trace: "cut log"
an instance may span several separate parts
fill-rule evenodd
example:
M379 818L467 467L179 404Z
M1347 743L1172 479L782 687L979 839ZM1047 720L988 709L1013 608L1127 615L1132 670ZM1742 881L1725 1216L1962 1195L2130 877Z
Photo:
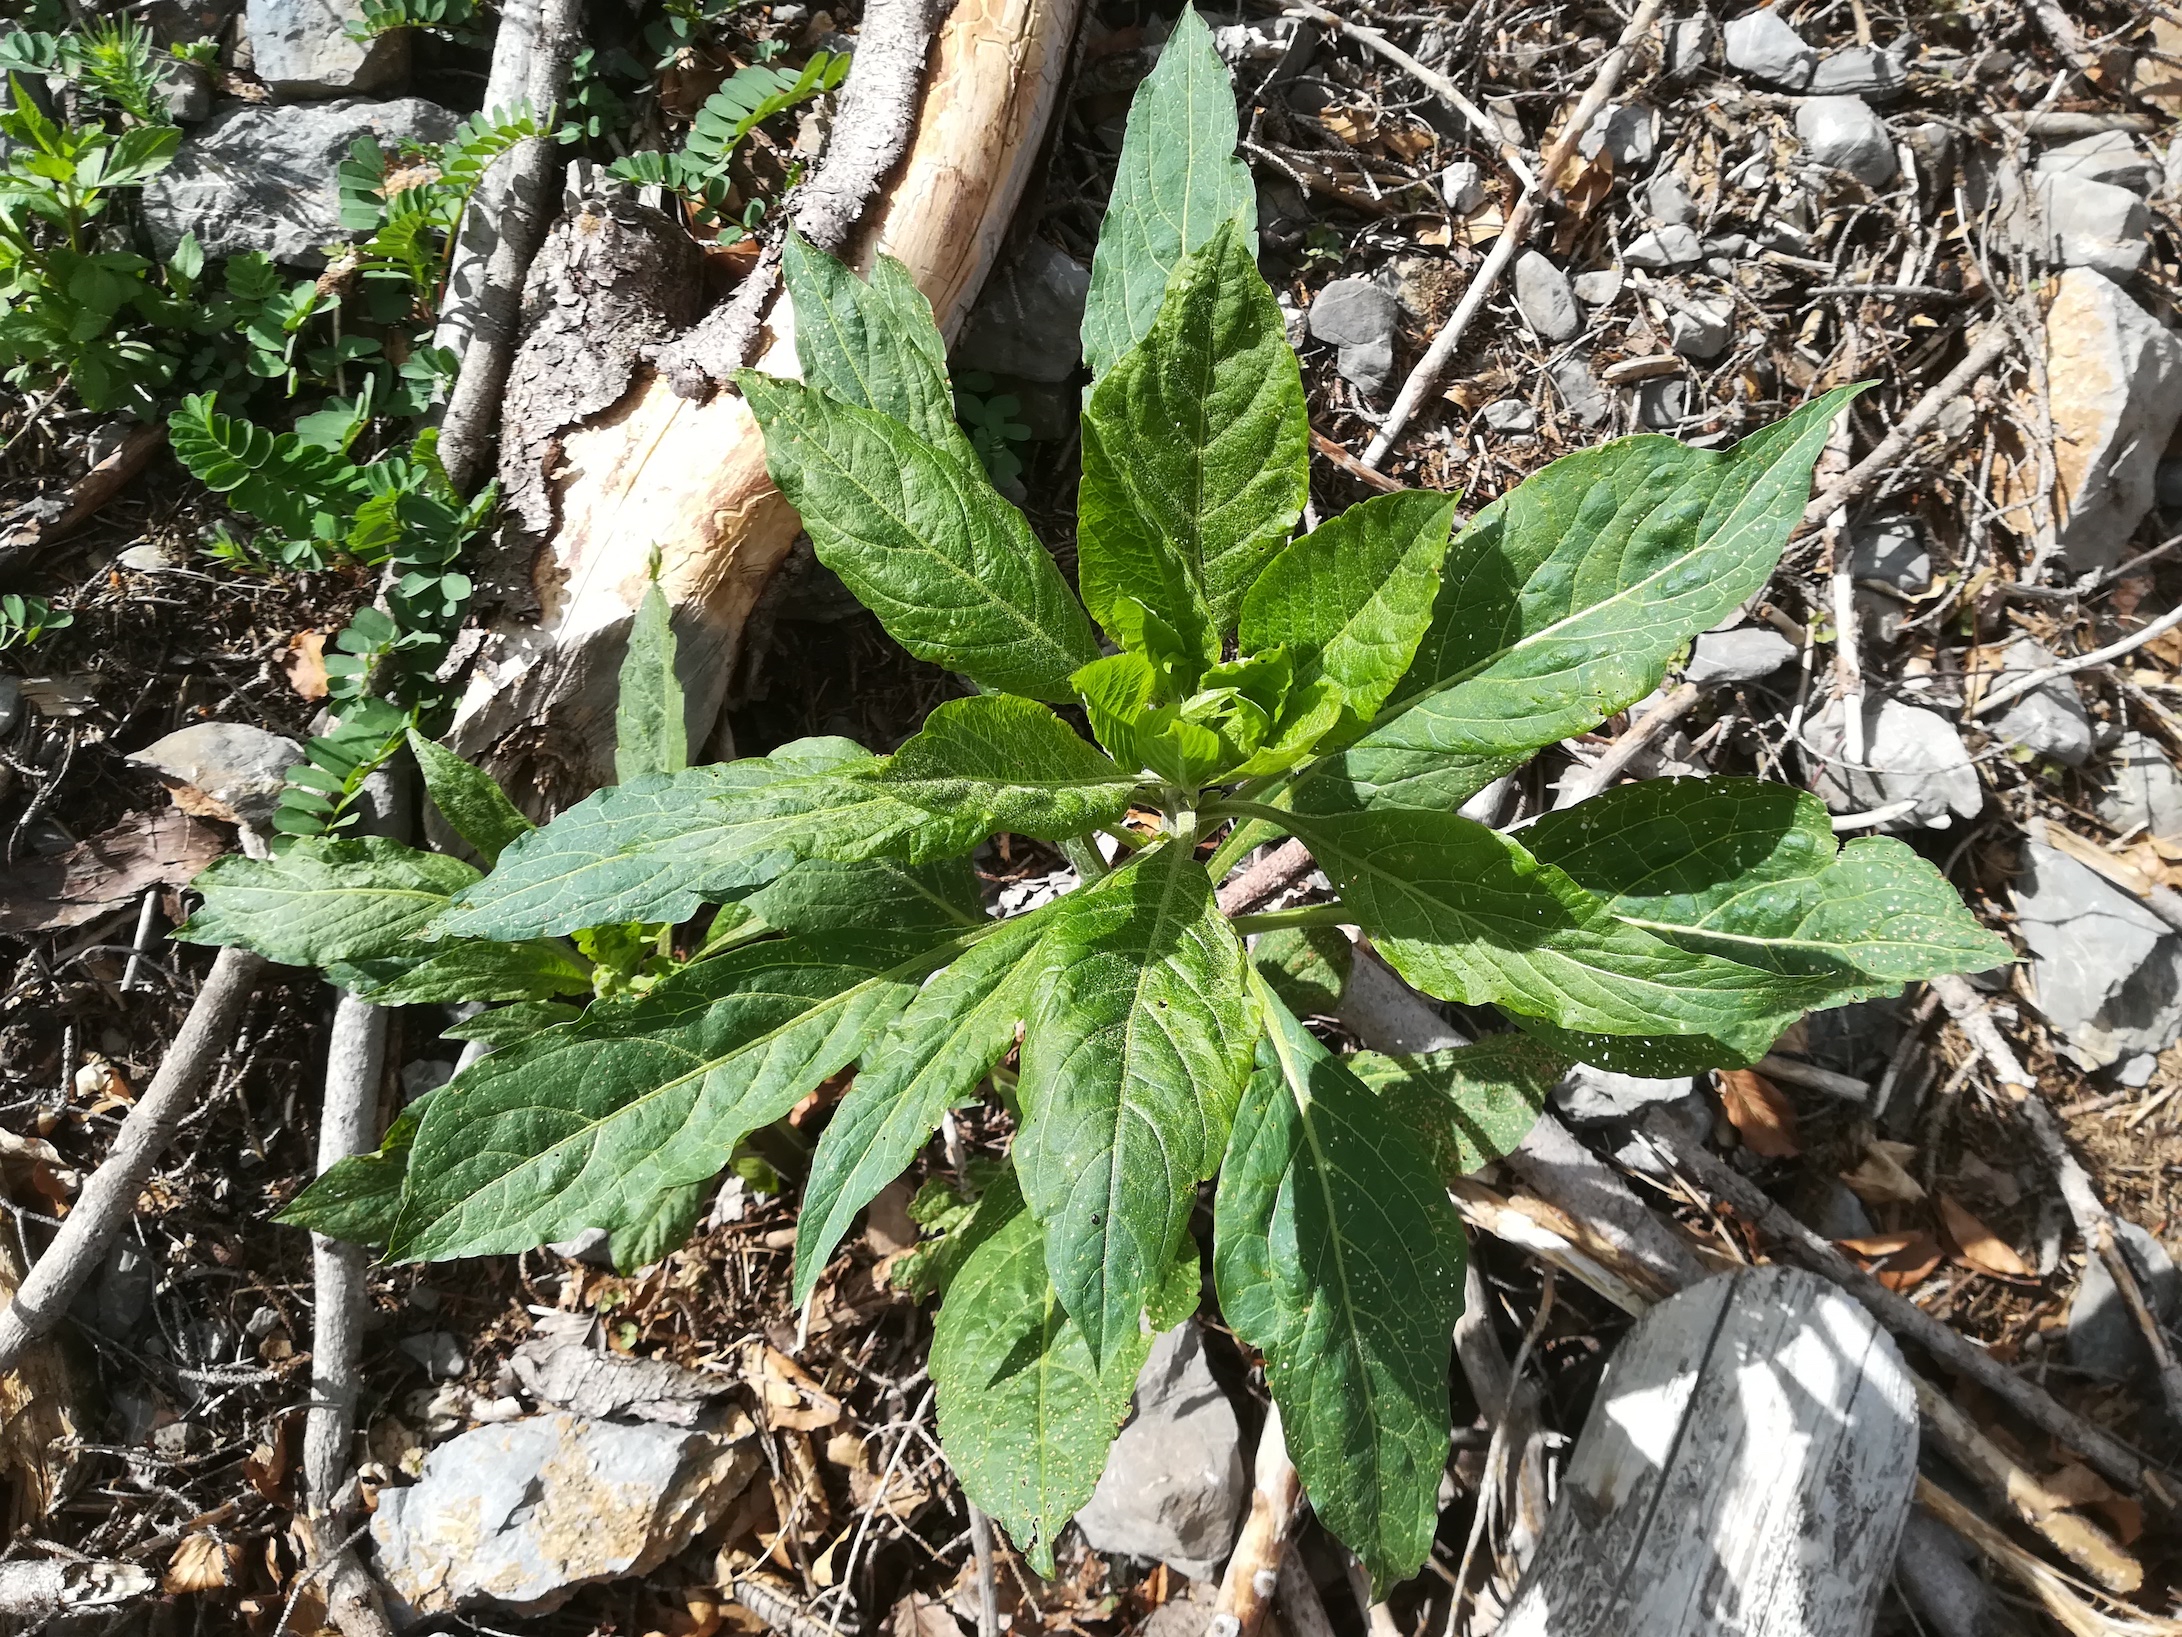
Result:
M1680 1637L1859 1637L1870 1631L1910 1504L1916 1477L1917 1425L1913 1385L1893 1342L1854 1301L1810 1273L1774 1266L1709 1278L1654 1308L1629 1333L1607 1369L1541 1545L1499 1630L1502 1637L1613 1637L1638 1632Z
M532 565L536 619L503 618L486 641L459 710L453 740L466 754L483 755L521 803L538 812L553 810L611 778L614 684L628 626L655 550L674 617L693 750L708 745L741 654L741 633L759 594L800 533L800 521L766 476L761 435L738 394L684 398L663 374L646 369L605 412L555 434L552 450L554 527ZM907 155L848 259L866 268L879 250L901 259L931 303L944 334L953 338L989 271L1032 168L1058 94L1080 0L960 0L940 31ZM777 375L796 375L792 311L782 295L768 314L755 367Z

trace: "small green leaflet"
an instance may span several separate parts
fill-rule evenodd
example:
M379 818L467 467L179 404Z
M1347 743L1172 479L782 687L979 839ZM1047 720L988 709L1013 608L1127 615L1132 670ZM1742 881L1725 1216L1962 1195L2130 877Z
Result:
M1240 614L1240 644L1247 653L1282 644L1293 657L1298 686L1324 677L1340 685L1355 717L1368 723L1406 672L1430 621L1455 510L1455 496L1426 491L1405 491L1371 498L1330 519L1283 550L1247 592Z
M1982 970L2014 959L2009 942L1980 926L1939 872L1904 843L1889 837L1861 837L1838 848L1823 804L1803 790L1749 779L1651 780L1620 787L1544 817L1522 832L1528 850L1601 898L1617 918L1682 946L1777 972L1836 978L1842 986L1834 1004L1950 972Z
M423 776L427 794L449 826L479 854L489 870L506 847L534 828L489 774L411 728L407 739Z
M1040 704L1004 695L985 695L943 703L930 714L921 730L871 776L888 791L932 813L935 825L978 831L977 840L1000 830L1044 840L1062 840L1120 821L1137 780Z
M1020 514L994 491L979 466L934 449L901 423L869 410L835 401L808 386L744 370L736 378L765 434L770 475L800 512L818 556L910 652L1003 691L1056 702L1072 699L1068 676L1099 653L1087 617Z
M1394 1124L1422 1138L1442 1178L1452 1181L1516 1150L1535 1123L1550 1090L1567 1070L1568 1060L1523 1033L1513 1033L1459 1048L1412 1055L1387 1055L1363 1050L1341 1059L1345 1067L1383 1100Z
M1861 388L1846 386L1722 452L1701 451L1660 436L1633 437L1557 459L1479 514L1455 540L1446 557L1434 616L1409 673L1371 732L1350 747L1305 768L1283 804L1323 813L1386 805L1450 810L1538 748L1587 729L1654 690L1680 647L1762 588L1802 511L1812 470L1834 417Z
M1083 471L1079 499L1079 582L1086 605L1110 632L1119 631L1113 605L1132 597L1183 629L1217 658L1217 636L1233 629L1244 594L1287 541L1308 496L1308 422L1298 366L1272 293L1257 270L1238 224L1226 223L1180 266L1149 333L1094 388L1083 419Z
M941 1441L967 1497L999 1521L1038 1574L1052 1576L1054 1540L1096 1487L1111 1441L1128 1411L1136 1377L1150 1351L1151 1337L1136 1327L1119 1339L1101 1368L1048 1282L1038 1224L1022 1207L1013 1176L1004 1174L987 1188L970 1220L955 1232L968 1242L958 1249L935 1324L929 1367L936 1388ZM1196 1245L1187 1239L1166 1265L1150 1306L1154 1330L1173 1327L1194 1311L1201 1283Z
M1255 188L1246 166L1235 155L1238 132L1234 91L1209 29L1193 7L1185 7L1153 70L1131 103L1117 174L1095 254L1082 331L1083 354L1096 382L1151 328L1174 267L1230 219L1241 219L1247 250L1255 256Z
M794 310L796 347L803 381L833 399L890 417L938 449L974 466L978 456L957 422L946 365L946 350L929 306L903 264L886 254L877 256L868 283L791 229L782 244L782 273Z
M1215 1278L1223 1313L1241 1341L1262 1351L1290 1453L1317 1516L1364 1562L1378 1595L1417 1570L1431 1546L1449 1440L1449 1339L1461 1302L1464 1237L1446 1190L1410 1128L1309 1034L1261 982L1256 987L1266 1025L1215 1196Z
M536 939L517 942L461 941L415 946L424 958L411 955L333 964L326 968L327 980L381 1006L551 999L564 994L590 994L593 985L589 964L557 940Z
M1062 1301L1097 1359L1106 1360L1130 1337L1183 1235L1199 1182L1217 1170L1254 1036L1240 941L1215 906L1211 882L1185 845L1169 841L1090 888L1063 898L1047 935L1051 973L1024 1044L1019 1090L1026 1121L1015 1150L1025 1194L1047 1234L1046 1262Z
M353 839L306 838L288 842L265 861L230 855L208 866L192 883L205 902L173 936L183 942L244 947L280 964L312 967L402 954L455 893L480 879L475 868L451 857L418 851L384 837Z
M1018 1024L1027 1019L1044 966L1039 946L1051 908L1012 920L931 980L865 1056L859 1073L819 1140L799 1212L793 1300L804 1302L857 1212L907 1168L948 1111L965 1100L1015 1043Z
M616 715L616 780L623 785L648 775L678 773L688 766L683 687L676 673L676 642L671 630L669 605L658 582L656 557L652 579L633 617L626 656L620 670Z

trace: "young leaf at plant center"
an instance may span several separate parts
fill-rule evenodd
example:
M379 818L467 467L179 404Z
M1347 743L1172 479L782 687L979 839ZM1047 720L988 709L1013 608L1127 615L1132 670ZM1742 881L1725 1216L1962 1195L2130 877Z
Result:
M1062 840L1120 821L1137 780L1040 704L1006 695L985 695L946 702L931 712L922 729L873 771L872 778L892 793L933 813L935 822L980 831L979 837L1001 831L1044 840Z
M1141 601L1216 659L1219 636L1233 630L1244 593L1287 542L1308 495L1308 422L1298 365L1286 341L1284 320L1235 223L1227 223L1180 265L1149 333L1094 388L1083 418L1083 472L1078 505L1079 585L1087 607L1111 633L1119 633L1111 610L1125 596Z
M1292 655L1297 686L1324 677L1340 685L1355 719L1368 723L1406 672L1431 618L1456 505L1455 496L1426 491L1405 491L1371 498L1330 519L1283 550L1251 587L1241 607L1239 638L1245 653L1280 644Z
M781 1117L817 1084L855 1059L908 999L925 973L948 960L960 943L944 943L906 961L863 936L767 941L685 968L636 998L597 1002L582 1018L486 1056L450 1083L459 1093L436 1104L417 1131L402 1209L388 1253L401 1260L420 1260L523 1250L595 1227L613 1234L616 1256L654 1224L657 1199L716 1176L746 1134Z
M1372 730L1356 743L1302 770L1280 804L1325 813L1378 805L1451 809L1542 746L1583 731L1656 689L1675 653L1764 585L1806 503L1812 469L1836 414L1862 388L1845 386L1723 451L1702 451L1656 435L1629 438L1557 459L1479 514L1449 548L1431 623L1410 670Z
M1541 818L1522 833L1532 855L1564 871L1623 921L1683 947L1773 971L1838 980L1837 1005L1946 973L1986 970L2015 958L2008 941L1980 926L1942 875L1904 843L1889 837L1860 837L1838 847L1824 805L1801 789L1749 779L1648 780L1616 788Z
M1183 842L1169 841L1093 887L1065 897L1047 935L1052 972L1023 1046L1019 1093L1026 1116L1015 1157L1032 1210L1046 1230L1046 1261L1053 1283L1096 1359L1106 1360L1130 1337L1186 1226L1198 1182L1217 1170L1254 1035L1240 941L1215 906L1211 882Z
M969 1223L956 1231L976 1240L956 1262L935 1323L929 1370L937 1389L940 1438L966 1496L1000 1522L1037 1573L1052 1576L1055 1538L1096 1487L1111 1441L1128 1411L1136 1376L1149 1352L1152 1337L1133 1327L1101 1367L1056 1296L1046 1274L1038 1223L1022 1207L1011 1176L990 1184ZM1200 1279L1195 1243L1186 1241L1165 1265L1152 1301L1154 1329L1169 1328L1194 1310Z
M676 642L671 629L669 605L658 581L657 554L652 562L651 581L633 617L626 656L620 671L617 701L615 762L617 782L626 784L646 775L678 773L688 766L683 687L676 673Z
M1237 127L1235 94L1208 27L1192 6L1185 6L1155 65L1130 105L1119 164L1095 254L1081 333L1085 360L1096 382L1152 327L1175 266L1229 220L1240 220L1245 248L1254 257L1256 190L1247 168L1235 154Z
M411 728L407 740L418 763L428 795L449 826L480 855L489 870L506 847L535 828L514 805L491 775Z
M1216 1194L1214 1271L1223 1313L1242 1342L1261 1351L1290 1452L1316 1515L1364 1562L1378 1595L1416 1570L1431 1546L1449 1440L1449 1340L1461 1303L1464 1237L1444 1186L1411 1129L1306 1031L1260 980L1254 987L1266 1025Z
M280 965L319 966L402 954L456 892L480 878L473 867L444 855L421 852L381 836L352 840L300 839L262 860L230 855L205 868L191 884L204 898L199 910L172 935L183 942L244 947Z
M936 449L974 469L978 456L957 422L946 362L946 349L928 304L904 265L890 256L877 255L868 282L790 229L782 244L782 277L794 305L796 346L803 381L832 399L891 417Z
M1568 1061L1528 1036L1520 1033L1496 1036L1473 1045L1412 1055L1388 1055L1363 1050L1341 1059L1345 1067L1383 1100L1396 1125L1420 1135L1444 1181L1471 1174L1518 1147L1544 1108L1547 1094L1568 1069Z
M1018 1024L1027 1019L1046 969L1040 944L1051 908L1011 920L933 979L866 1054L859 1073L820 1138L805 1188L798 1224L793 1301L805 1301L855 1215L910 1164L948 1111L971 1097L978 1083L1015 1045Z
M518 942L456 941L414 946L410 955L336 963L326 968L327 980L379 1006L552 999L561 995L592 993L592 970L576 953L557 941L541 939Z
M744 370L736 378L765 434L769 472L800 513L818 556L910 652L1006 692L1057 702L1073 698L1067 678L1098 653L1084 612L1022 517L995 492L981 471L933 449L897 420L829 398L809 386Z

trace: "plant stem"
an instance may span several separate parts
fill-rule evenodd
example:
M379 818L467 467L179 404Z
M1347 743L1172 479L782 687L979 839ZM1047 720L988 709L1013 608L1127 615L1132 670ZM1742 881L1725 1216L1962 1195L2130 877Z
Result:
M1207 870L1217 885L1241 860L1242 856L1264 839L1271 839L1252 834L1253 827L1249 820L1238 820L1207 862ZM1220 809L1212 809L1206 816L1216 816Z
M1065 838L1059 845L1064 855L1075 868L1085 885L1091 885L1104 878L1110 871L1094 839L1089 836Z
M1329 903L1299 906L1287 909L1230 917L1230 924L1238 934L1248 935L1302 927L1336 926L1354 922L1354 912L1339 901Z

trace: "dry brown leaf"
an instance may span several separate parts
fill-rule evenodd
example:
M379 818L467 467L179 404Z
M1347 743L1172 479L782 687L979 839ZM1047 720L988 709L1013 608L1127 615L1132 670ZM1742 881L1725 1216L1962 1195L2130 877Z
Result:
M894 1605L889 1622L891 1637L964 1637L963 1626L944 1604L922 1593L912 1591L906 1594Z
M171 808L127 819L55 856L19 859L0 880L0 932L19 934L76 926L135 900L148 888L185 886L200 869L227 850L228 842L218 830Z
M241 1546L222 1543L209 1532L187 1536L176 1548L162 1580L162 1590L170 1594L183 1594L213 1590L233 1584L242 1564L243 1554Z
M292 636L281 663L284 676L292 689L301 699L313 701L327 697L328 679L324 661L325 633L307 629Z
M1868 1271L1884 1285L1899 1292L1912 1290L1930 1276L1942 1259L1941 1247L1932 1235L1921 1230L1869 1236L1836 1241L1865 1263Z
M2034 1272L2012 1247L1998 1237L1952 1195L1942 1192L1938 1198L1938 1208L1945 1231L1960 1253L1958 1259L1975 1270L2001 1278L2035 1280Z
M1890 1142L1884 1139L1873 1139L1867 1146L1863 1159L1855 1171L1842 1174L1842 1180L1866 1204L1913 1203L1926 1198L1924 1189L1906 1169L1904 1163L1916 1153L1914 1145Z
M1497 202L1488 201L1463 218L1462 229L1465 241L1473 247L1482 245L1498 238L1506 228L1506 214Z
M1380 138L1382 145L1394 155L1407 162L1414 162L1432 151L1436 139L1429 133L1408 125L1397 125L1382 131Z
M1784 1094L1768 1080L1749 1069L1716 1070L1724 1110L1748 1149L1764 1158L1789 1158L1800 1154L1794 1109Z
M1444 248L1452 243L1452 231L1444 222L1421 228L1415 235L1415 242L1431 247Z

